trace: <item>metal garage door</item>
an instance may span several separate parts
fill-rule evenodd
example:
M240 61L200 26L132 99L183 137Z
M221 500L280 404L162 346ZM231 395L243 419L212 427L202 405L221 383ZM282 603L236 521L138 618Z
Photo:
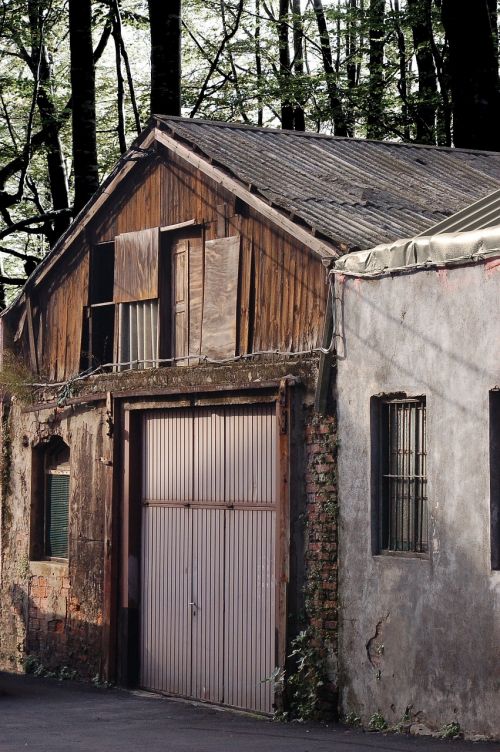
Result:
M272 712L272 683L263 681L272 674L275 664L275 619L274 570L276 479L276 419L273 405L220 408L179 409L146 412L143 421L143 482L141 600L141 685L147 688L258 711Z

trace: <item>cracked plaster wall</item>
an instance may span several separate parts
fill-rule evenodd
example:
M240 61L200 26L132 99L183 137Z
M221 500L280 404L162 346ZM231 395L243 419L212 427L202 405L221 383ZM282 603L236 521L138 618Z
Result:
M338 290L344 311L338 365L339 490L341 627L340 644L343 712L355 712L366 722L379 711L390 724L399 722L408 708L412 718L434 729L455 721L469 733L500 736L500 571L491 571L490 548L489 441L489 391L500 383L500 353L498 330L500 315L500 267L482 264L447 270L418 272L371 281L355 279L341 281ZM400 391L426 397L430 555L424 558L372 554L370 455L370 397Z

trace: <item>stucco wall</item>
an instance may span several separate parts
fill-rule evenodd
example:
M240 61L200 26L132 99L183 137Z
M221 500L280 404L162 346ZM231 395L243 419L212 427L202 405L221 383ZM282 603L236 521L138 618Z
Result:
M354 711L366 721L377 711L390 723L396 723L405 715L434 729L454 721L468 732L500 736L500 572L492 572L490 558L489 429L489 391L500 384L500 267L496 261L453 269L416 272L377 280L337 279L339 304L338 417L339 453L340 563L342 704L344 712ZM391 391L426 396L430 554L428 559L371 554L370 397Z

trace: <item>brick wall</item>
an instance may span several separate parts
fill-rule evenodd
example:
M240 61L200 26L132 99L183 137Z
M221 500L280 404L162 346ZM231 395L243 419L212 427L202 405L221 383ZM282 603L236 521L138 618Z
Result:
M337 565L337 498L336 453L337 436L336 419L331 416L324 416L310 411L306 416L305 436L306 527L305 534L305 562L306 566L305 597L306 618L312 644L325 669L328 681L319 698L319 710L322 715L335 714L337 709L337 664L338 588Z

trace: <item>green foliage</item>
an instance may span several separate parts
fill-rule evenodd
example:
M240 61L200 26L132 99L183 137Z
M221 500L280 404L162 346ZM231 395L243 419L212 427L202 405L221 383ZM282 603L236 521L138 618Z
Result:
M98 673L93 676L92 680L92 684L97 688L102 688L107 689L112 687L113 685L112 683L107 681L103 679L99 673Z
M78 673L75 669L71 669L66 665L52 669L48 669L36 656L30 655L22 661L23 668L26 674L30 674L36 677L50 678L54 678L61 681L72 680L76 680L78 677Z
M303 721L320 718L321 712L320 704L324 693L324 689L328 682L325 658L321 651L317 648L311 629L301 631L291 643L292 651L289 657L294 668L283 675L284 691L286 695L287 705L286 718Z
M460 737L462 733L460 724L454 721L447 724L443 725L439 732L439 736L444 739L448 739Z
M3 353L3 366L0 372L0 398L3 399L7 397L14 396L22 402L28 403L32 401L33 397L33 384L35 377L20 357L9 350L5 349Z
M379 712L375 712L371 717L369 721L369 726L370 730L375 731L383 731L388 729L388 725L384 717Z
M362 720L355 712L351 711L345 715L344 720L344 724L354 727L360 727L362 724Z

